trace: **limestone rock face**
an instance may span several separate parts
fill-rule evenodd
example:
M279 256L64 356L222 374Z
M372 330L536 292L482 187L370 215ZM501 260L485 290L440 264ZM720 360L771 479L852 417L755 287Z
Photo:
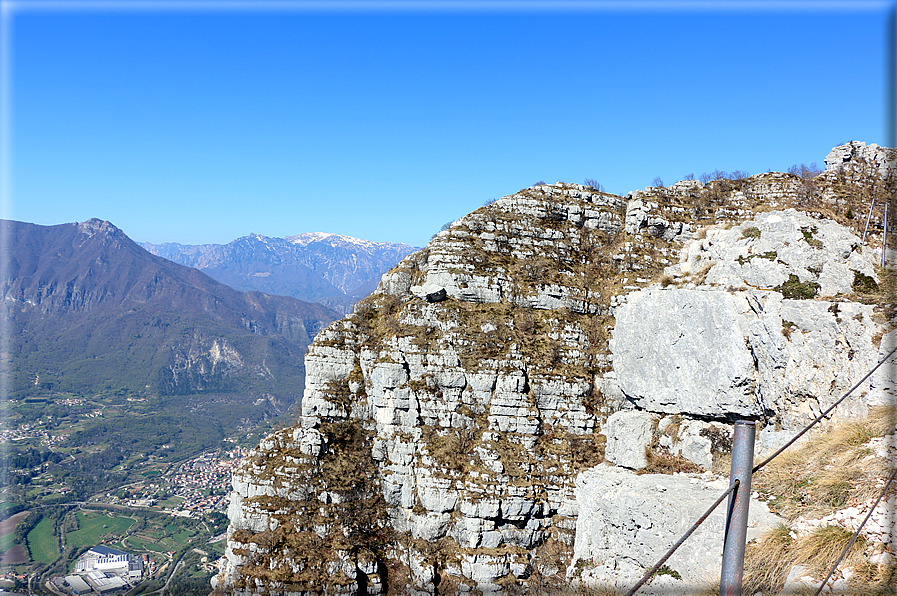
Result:
M897 174L897 157L893 148L880 147L876 144L867 145L860 141L852 141L846 144L833 148L825 158L826 170L833 171L868 166L883 179Z
M300 594L377 594L394 585L419 593L533 591L579 579L637 575L661 546L713 491L701 488L710 476L635 475L664 463L666 469L707 470L731 444L732 421L746 416L761 422L760 443L771 448L856 383L879 355L877 306L849 300L858 284L871 288L878 282L871 254L847 227L790 209L801 198L801 183L794 175L769 173L735 181L686 182L618 197L573 184L541 185L504 197L458 220L384 276L377 292L319 334L306 355L306 389L297 424L265 438L234 476L226 568L218 580L219 592L244 596ZM715 566L718 550L699 540L676 571L690 573L702 566ZM894 389L876 378L881 391L858 395L838 410L838 416L860 416L874 397Z
M869 400L870 405L877 406L884 406L897 405L897 355L890 357L873 375L871 381L871 389ZM877 360L881 363L897 346L897 331L891 331L882 337Z
M651 411L722 417L729 413L747 416L760 414L753 380L754 364L737 322L735 302L728 292L676 290L645 290L631 294L626 303L617 309L613 344L614 366L623 392L641 408ZM719 358L720 353L728 354L726 358Z
M873 266L875 253L862 245L859 238L847 229L834 222L812 218L790 208L785 211L764 213L735 227L709 230L705 239L688 243L682 250L679 264L668 268L667 272L677 278L703 271L706 275L702 284L732 290L756 289L801 292L806 298L851 294L857 273L878 280ZM793 275L797 279L789 285L785 285Z
M788 428L794 428L823 411L878 361L878 350L872 340L876 332L872 306L851 302L784 300L778 292L727 292L715 290L651 289L631 293L626 303L617 309L612 348L614 367L622 392L640 408L648 411L719 418L752 417L777 413ZM850 414L857 416L865 406L859 401Z
M603 427L603 431L607 437L607 443L605 449L605 460L619 466L635 469L643 468L647 465L646 448L651 444L654 430L657 426L658 416L642 411L625 410L616 412L609 417Z

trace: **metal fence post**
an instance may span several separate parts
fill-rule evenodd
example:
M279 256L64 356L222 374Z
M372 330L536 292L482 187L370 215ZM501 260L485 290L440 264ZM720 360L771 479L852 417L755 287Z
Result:
M755 423L751 421L739 421L735 423L730 478L730 487L738 480L740 486L730 495L728 505L720 588L720 596L740 596L742 591L742 583L748 514L751 491L751 483L755 437Z
M865 245L865 240L867 233L873 210L875 201L874 197L871 203L869 212L867 216L867 219L862 237L862 241Z
M884 268L886 264L887 235L888 233L888 203L886 200L884 207L884 214L883 219L884 221L882 239L882 246L881 267Z

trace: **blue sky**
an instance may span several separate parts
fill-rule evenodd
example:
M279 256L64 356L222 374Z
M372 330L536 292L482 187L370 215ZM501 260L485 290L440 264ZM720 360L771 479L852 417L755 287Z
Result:
M327 5L308 3L211 3L63 2L4 2L4 217L46 225L97 218L110 220L138 242L224 243L251 232L276 237L318 230L422 246L442 224L540 180L578 182L591 177L619 195L649 185L657 175L667 183L712 170L781 171L796 163L821 162L832 146L852 139L886 145L886 24L891 2L680 3L676 2L490 3L488 9L461 3L388 2Z

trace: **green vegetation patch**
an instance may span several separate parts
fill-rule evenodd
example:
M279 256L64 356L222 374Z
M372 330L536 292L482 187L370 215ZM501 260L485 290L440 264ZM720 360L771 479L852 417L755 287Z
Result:
M103 541L101 537L112 535L120 535L126 532L135 523L134 519L122 517L109 517L104 514L76 513L78 523L78 530L66 534L66 546L93 546Z
M32 560L48 564L53 562L58 556L57 542L53 530L53 521L49 518L45 517L27 534L27 544Z
M869 294L878 292L879 286L877 282L871 277L857 271L854 271L854 280L852 286L853 290L858 293Z
M736 259L739 264L743 265L747 263L754 258L760 258L773 261L777 259L778 256L776 251L769 251L764 253L758 254L753 254L746 256L740 256Z
M784 298L793 299L811 299L815 297L820 288L820 284L813 282L801 282L796 274L790 274L788 280L774 289L782 293Z
M195 533L189 530L183 530L171 536L172 541L179 546L182 546L186 544L191 541Z
M745 238L756 239L760 238L761 232L757 227L747 227L742 232L742 237Z
M818 231L818 227L812 226L814 227L805 227L801 229L804 239L811 247L819 249L823 248L823 244L819 239L814 238L814 234Z
M662 565L654 574L655 576L668 575L678 580L682 579L681 575L676 571L672 569L665 565Z
M796 325L792 322L784 320L782 322L782 333L786 338L790 338L791 333L796 329Z
M166 552L170 550L170 548L162 545L156 540L133 537L128 537L128 544L139 549L157 552Z

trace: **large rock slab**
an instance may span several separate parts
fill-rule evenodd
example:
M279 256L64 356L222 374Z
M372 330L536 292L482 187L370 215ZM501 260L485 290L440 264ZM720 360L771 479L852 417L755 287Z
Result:
M613 362L621 390L640 408L654 412L677 413L717 417L732 415L755 416L762 413L755 395L754 364L743 330L738 325L735 304L731 293L719 291L657 290L640 291L630 294L626 303L617 308L612 344Z
M868 400L869 406L890 406L897 405L897 354L893 355L876 370L871 379L871 390ZM881 340L877 362L884 360L897 345L897 329L884 335Z
M638 475L605 464L582 472L576 479L576 495L579 514L576 524L573 563L568 573L572 578L594 587L610 586L626 591L658 560L728 487L728 480L705 481L697 477L650 474ZM701 584L715 580L721 568L726 506L723 502L714 512L667 561L666 566L681 576L681 584L672 586L671 592L688 593ZM765 504L752 499L750 504L748 541L779 524L781 519L769 512Z
M857 302L783 299L780 292L764 291L731 292L709 289L652 289L633 292L615 311L616 324L610 346L619 389L637 408L658 413L682 414L688 417L727 419L763 416L785 430L801 428L844 394L855 383L882 357L873 340L879 328L873 320L874 308ZM887 403L888 387L884 372L873 380L873 385L883 389L872 393L874 399L865 397L866 385L840 406L834 415L838 418L862 417L870 404Z

